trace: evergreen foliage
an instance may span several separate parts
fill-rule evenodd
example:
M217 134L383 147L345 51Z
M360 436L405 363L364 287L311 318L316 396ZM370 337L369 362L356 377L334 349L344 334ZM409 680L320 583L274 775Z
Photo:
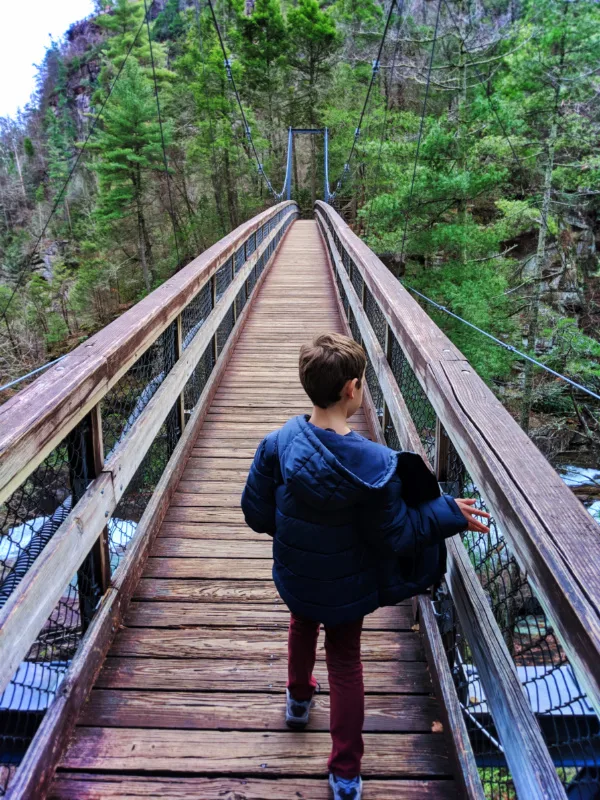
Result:
M444 2L430 70L437 2L406 0L402 18L394 13L351 165L336 200L338 210L401 279L506 342L593 387L600 384L600 270L598 264L600 169L597 54L600 50L600 6L591 0L502 0L481 4L458 0ZM203 0L156 0L146 26L144 0L97 0L97 17L80 25L77 49L68 41L51 46L40 72L36 101L15 120L0 120L0 310L19 286L0 325L0 373L8 379L76 345L86 335L112 319L176 270L175 229L181 265L272 201L254 163L208 7ZM288 127L329 127L331 180L343 174L389 7L381 0L212 0L260 160L276 189L283 185ZM584 400L452 318L427 309L526 428L570 425L586 440L600 446L600 424ZM307 215L322 189L322 146L316 137L297 137L293 171L294 195ZM106 104L85 152L80 151L93 117ZM58 207L32 258L32 250L55 203ZM63 196L59 193L79 153L79 166ZM158 120L154 73L163 120L162 136ZM420 140L421 116L427 84L429 88Z

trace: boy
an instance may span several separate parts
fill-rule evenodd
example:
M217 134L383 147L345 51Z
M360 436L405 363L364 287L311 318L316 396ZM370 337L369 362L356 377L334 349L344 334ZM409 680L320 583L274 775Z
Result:
M465 530L488 531L474 516L490 517L473 507L474 500L456 500L439 494L436 483L421 459L417 459L425 477L434 482L433 498L416 506L405 496L406 484L414 483L414 462L402 479L401 455L352 431L346 421L361 407L366 363L364 349L353 339L334 333L320 336L310 345L303 345L300 352L300 380L313 405L312 415L292 418L281 429L269 434L258 447L241 500L246 522L255 531L273 535L273 577L279 593L290 610L286 723L297 730L306 726L316 685L313 674L320 623L326 627L325 649L330 688L330 729L333 745L328 763L330 784L335 800L360 800L362 793L360 768L363 751L364 691L359 642L364 616L384 605L392 605L420 592L439 580L445 571L445 538Z

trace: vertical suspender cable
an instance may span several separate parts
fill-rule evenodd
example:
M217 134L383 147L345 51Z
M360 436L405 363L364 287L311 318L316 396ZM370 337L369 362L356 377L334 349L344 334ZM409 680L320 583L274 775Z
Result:
M170 214L173 230L178 269L180 265L180 257L173 201L171 189L171 183L165 143L160 104L157 79L154 59L147 0L144 0L145 18L150 52L151 64L153 76L154 91L156 102L164 165L167 179L167 188L170 210Z
M423 131L432 71L440 17L441 8L443 0L439 0L436 16L435 27L431 53L428 70L425 94L421 116L415 157L408 203L407 209L405 213L405 217L400 258L401 264L403 260L407 231L408 221L411 209L414 186L418 162Z

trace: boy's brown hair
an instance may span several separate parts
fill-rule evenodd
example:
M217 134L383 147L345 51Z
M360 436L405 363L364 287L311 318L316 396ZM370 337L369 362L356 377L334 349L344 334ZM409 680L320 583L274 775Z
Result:
M339 333L331 333L318 336L311 345L305 344L300 348L299 368L300 380L305 391L314 405L326 409L340 400L342 390L347 381L357 379L359 389L366 367L366 356L363 347L354 340Z

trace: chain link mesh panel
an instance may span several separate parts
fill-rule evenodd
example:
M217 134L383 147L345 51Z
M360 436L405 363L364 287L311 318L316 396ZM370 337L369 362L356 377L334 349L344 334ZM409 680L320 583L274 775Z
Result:
M174 451L181 434L177 401L172 408L118 504L109 523L109 548L112 573L117 568L135 534L140 520L153 494L165 468Z
M435 453L436 414L427 397L425 392L410 365L402 349L396 339L392 335L390 345L390 365L396 381L400 389L429 461L433 464Z
M364 302L365 311L371 326L382 349L385 353L386 349L387 327L387 323L384 315L372 294L369 288L365 286L364 292L365 304Z
M140 357L117 383L109 391L101 401L101 407L105 456L106 461L117 445L122 441L160 386L176 360L177 323L173 321L158 338Z
M243 266L246 260L245 249L245 245L241 245L236 252L234 260L235 266L235 273L237 274Z
M217 353L219 354L224 347L233 329L235 322L233 305L227 312L224 318L217 329Z
M232 281L233 275L233 257L231 257L224 265L220 267L216 274L216 300L219 301Z
M212 281L208 281L200 290L190 303L184 309L181 315L182 337L182 347L184 351L187 348L213 309L213 300Z
M558 638L535 595L526 574L520 569L499 525L492 518L489 535L465 532L463 541L516 667L517 671L569 799L584 800L600 797L600 723L570 665ZM469 643L460 627L447 587L443 583L436 592L435 605L440 630L475 755L485 794L491 800L514 800L516 792L482 687ZM392 336L388 360L429 459L433 464L436 446L436 414L398 342ZM450 445L442 489L453 496L475 497L480 507L487 510L480 492L454 449ZM373 330L384 350L386 346L386 320L370 291L365 286L365 310ZM337 284L354 338L360 341L358 329L338 276ZM356 272L336 232L331 232L346 272ZM401 442L393 425L387 423L384 434L389 447L401 450ZM375 403L381 390L370 363L367 367L367 382Z
M352 263L350 270L351 281L358 297L362 304L364 282L359 270L356 266Z
M11 768L21 760L58 688L98 604L101 594L93 564L89 555L64 590L58 602L0 698L0 795L4 792ZM2 526L0 538L0 607L5 603L82 496L95 476L91 419L88 414L65 438L2 506Z

